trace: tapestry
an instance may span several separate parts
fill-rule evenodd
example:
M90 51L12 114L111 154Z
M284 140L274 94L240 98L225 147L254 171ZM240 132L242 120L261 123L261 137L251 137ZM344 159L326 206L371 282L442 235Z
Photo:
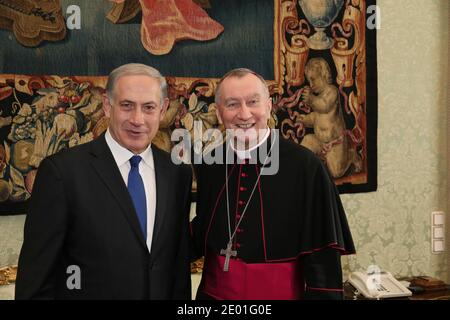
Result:
M170 0L166 1L150 0L71 1L67 0L0 0L0 212L6 214L25 213L38 167L42 159L61 150L90 141L106 130L108 122L103 113L101 97L104 92L107 75L116 67L129 62L145 63L159 69L168 81L170 104L154 142L159 147L170 152L174 146L170 134L177 128L187 128L194 139L204 139L200 133L210 128L220 128L215 114L214 91L221 76L233 68L247 67L261 74L267 80L273 104L270 126L279 129L282 137L309 148L323 160L341 193L376 191L377 70L376 65L376 29L369 26L369 9L375 5L375 0ZM202 141L203 152L208 151L208 141Z

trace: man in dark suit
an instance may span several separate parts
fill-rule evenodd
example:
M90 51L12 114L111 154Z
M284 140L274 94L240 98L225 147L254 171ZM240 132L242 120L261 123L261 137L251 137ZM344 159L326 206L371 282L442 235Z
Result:
M191 293L188 242L188 229L192 172L189 166L172 164L170 155L158 149L151 144L169 103L167 96L167 82L156 69L140 64L127 64L114 70L109 76L103 103L104 110L110 121L108 131L93 141L46 158L40 165L34 186L30 208L25 224L24 241L20 256L16 287L16 299L190 299Z

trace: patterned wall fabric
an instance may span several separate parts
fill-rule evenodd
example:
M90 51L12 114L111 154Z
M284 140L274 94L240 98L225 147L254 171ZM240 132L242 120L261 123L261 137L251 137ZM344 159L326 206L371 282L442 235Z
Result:
M397 1L379 0L382 17L381 28L378 32L379 93L378 156L378 191L373 193L342 196L357 249L357 254L344 259L345 271L363 269L372 263L397 275L419 275L424 274L450 280L447 276L448 268L446 254L431 254L431 212L435 210L447 211L448 198L446 157L447 139L446 134L448 49L448 1L401 0Z

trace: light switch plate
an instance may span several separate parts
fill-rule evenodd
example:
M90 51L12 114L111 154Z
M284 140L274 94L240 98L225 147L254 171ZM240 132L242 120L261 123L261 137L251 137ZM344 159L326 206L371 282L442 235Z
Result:
M432 249L433 253L439 253L444 252L445 248L444 247L444 240L433 240L432 243Z
M433 239L443 239L444 237L444 227L440 226L433 226Z
M431 215L431 245L432 253L436 253L436 254L440 253L445 252L445 213L442 211L434 211Z
M445 216L443 211L434 211L436 212L432 212L432 224L433 226L440 225L444 225L445 220Z

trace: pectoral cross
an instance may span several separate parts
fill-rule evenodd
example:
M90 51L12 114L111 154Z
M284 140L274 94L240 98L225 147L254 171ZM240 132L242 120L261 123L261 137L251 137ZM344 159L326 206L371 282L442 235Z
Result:
M220 252L221 255L225 255L225 261L223 269L226 273L229 269L229 261L231 256L236 257L237 255L237 251L231 249L232 245L231 240L229 243L228 241L227 248L225 249L221 249Z

